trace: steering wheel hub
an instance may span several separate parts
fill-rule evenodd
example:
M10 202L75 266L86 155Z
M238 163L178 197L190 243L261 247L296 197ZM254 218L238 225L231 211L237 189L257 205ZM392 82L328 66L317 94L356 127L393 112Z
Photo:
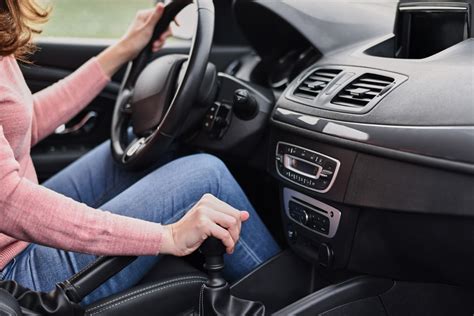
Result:
M185 60L187 60L187 55L167 55L157 59L147 66L138 77L131 101L132 119L132 124L135 135L143 136L149 134L159 125L168 109L178 85L178 76Z

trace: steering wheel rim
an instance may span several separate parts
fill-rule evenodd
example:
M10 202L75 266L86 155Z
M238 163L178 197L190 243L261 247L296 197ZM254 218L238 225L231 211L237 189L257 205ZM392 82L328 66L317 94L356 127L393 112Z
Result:
M112 154L116 162L126 169L134 170L146 168L161 153L165 152L168 147L181 132L183 124L197 96L202 81L204 77L212 44L214 29L214 6L212 0L174 0L166 6L162 17L156 27L151 41L135 59L128 64L126 73L122 82L113 113L111 133L111 144ZM168 104L160 105L166 107L158 124L145 134L135 135L135 125L133 141L129 142L128 130L133 115L138 109L133 107L133 101L136 83L146 68L151 55L152 41L162 34L180 11L193 2L197 12L197 23L190 50L186 63L182 68L179 75L179 82ZM168 86L172 86L178 79L174 76L167 78ZM184 63L182 55L177 55L175 63Z

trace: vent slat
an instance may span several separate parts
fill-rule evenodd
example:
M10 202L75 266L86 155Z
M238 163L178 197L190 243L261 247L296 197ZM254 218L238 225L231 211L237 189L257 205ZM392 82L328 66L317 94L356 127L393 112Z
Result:
M372 101L377 98L383 89L391 85L395 80L392 78L375 74L367 73L355 79L345 87L333 98L331 102L338 105L353 108L362 108L368 105Z
M336 76L343 71L339 69L325 69L319 69L309 74L297 87L293 92L293 96L294 96L311 100L314 100L320 93Z
M361 101L369 102L374 98L360 98L350 95L339 95L340 98L344 98L352 100Z
M394 81L385 81L376 79L368 78L362 78L361 81L364 82L374 83L379 84L385 86L389 85Z
M384 87L379 86L375 85L368 84L362 83L353 83L352 85L356 87L366 88L376 90L378 90L379 93Z
M311 93L316 94L321 90L323 89L314 90L316 89L311 89L307 87L300 87L299 86L298 91L305 91Z
M320 71L318 71L317 74L321 76L324 76L334 78L338 74L341 72L338 70L334 72Z
M349 102L339 101L337 103L338 105L342 105L348 107L355 108L359 108L362 106L354 104Z
M314 76L310 76L309 79L314 80L319 80L328 82L332 80L335 77L331 77L331 78L319 76L313 75Z
M378 93L371 91L366 93L367 95L371 95L375 97L376 95L377 97Z

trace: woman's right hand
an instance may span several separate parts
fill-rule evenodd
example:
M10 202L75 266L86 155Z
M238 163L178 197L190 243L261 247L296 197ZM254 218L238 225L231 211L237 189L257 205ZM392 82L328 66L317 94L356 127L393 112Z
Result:
M170 254L176 256L185 256L190 254L196 250L208 237L212 236L221 240L225 246L227 253L232 254L239 239L241 227L241 223L249 219L249 212L237 210L226 203L209 194L205 194L185 216L177 222L169 225L163 226L164 230L160 250L160 254Z

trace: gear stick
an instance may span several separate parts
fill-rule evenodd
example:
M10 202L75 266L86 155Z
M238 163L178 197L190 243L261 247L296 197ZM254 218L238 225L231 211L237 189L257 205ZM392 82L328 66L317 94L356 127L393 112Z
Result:
M201 253L203 253L205 257L205 261L204 268L208 273L209 277L207 284L210 288L218 288L226 285L227 283L223 277L222 272L224 268L224 261L225 247L221 241L217 238L211 237L206 240L203 244L200 249Z
M209 277L208 283L204 284L200 295L199 316L229 315L250 316L263 316L265 313L265 306L261 303L242 299L232 296L230 292L230 288L223 276L225 247L219 239L210 236L203 244L200 248L201 253L205 256L205 261L204 268L207 270Z

